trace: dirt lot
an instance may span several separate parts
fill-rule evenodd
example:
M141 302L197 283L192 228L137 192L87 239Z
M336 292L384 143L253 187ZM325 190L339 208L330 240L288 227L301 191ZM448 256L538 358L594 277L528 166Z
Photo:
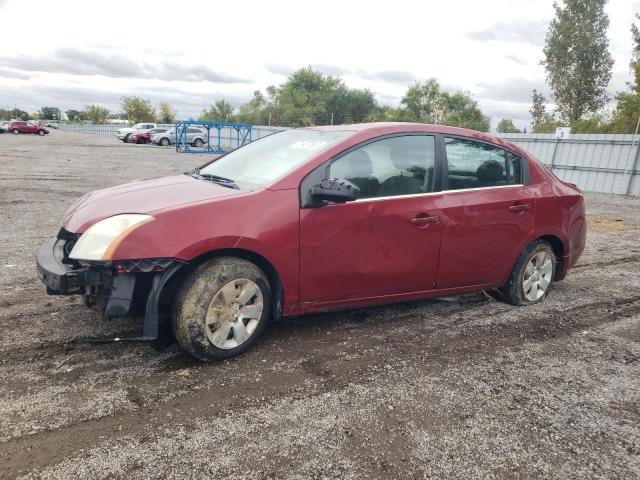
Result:
M102 322L75 297L47 297L35 273L35 254L42 240L56 233L67 206L84 192L133 180L185 171L204 158L176 153L172 148L126 145L113 139L54 131L49 137L0 135L0 457L0 477L5 478L374 478L634 478L640 477L640 280L640 198L588 194L590 234L582 260L542 305L519 309L478 296L451 301L425 301L338 314L318 315L271 324L257 347L239 358L212 365L199 364L174 346L159 353L146 344L86 345L77 339L134 335L142 324L128 320Z

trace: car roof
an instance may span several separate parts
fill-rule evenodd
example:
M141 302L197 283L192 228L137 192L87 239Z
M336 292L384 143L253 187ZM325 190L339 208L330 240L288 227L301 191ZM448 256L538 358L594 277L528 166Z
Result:
M482 132L469 129L440 125L418 123L402 122L374 122L372 123L365 123L341 125L304 127L303 129L329 131L347 131L355 133L364 133L373 136L398 133L409 132L437 133L446 135L461 136L467 137L500 145L524 153L520 148L498 137Z

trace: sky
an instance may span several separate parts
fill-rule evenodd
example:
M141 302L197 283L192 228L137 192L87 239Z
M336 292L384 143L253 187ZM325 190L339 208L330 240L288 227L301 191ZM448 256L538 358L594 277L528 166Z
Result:
M155 104L166 101L176 109L179 118L197 117L201 110L223 97L236 107L250 99L254 91L283 83L291 72L306 65L327 74L340 75L349 87L371 89L380 103L397 107L408 87L418 81L436 78L447 90L468 90L495 125L500 118L511 118L521 128L530 122L531 89L535 88L549 95L541 60L545 34L554 13L552 0L534 0L364 1L263 1L221 2L192 0L188 2L156 0L152 2L65 0L0 0L0 108L19 108L32 112L43 106L78 109L95 102L117 113L123 95L140 95ZM609 93L624 90L631 76L628 66L631 54L630 26L636 12L640 12L640 0L609 0L606 9L610 19L610 50L615 60Z

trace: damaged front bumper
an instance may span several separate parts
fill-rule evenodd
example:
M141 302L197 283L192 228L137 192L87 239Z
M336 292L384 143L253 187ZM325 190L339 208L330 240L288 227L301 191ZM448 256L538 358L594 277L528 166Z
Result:
M42 244L37 256L37 273L50 295L83 295L86 305L97 310L106 318L144 315L144 327L143 336L138 339L153 340L158 338L161 307L167 307L164 297L172 293L166 288L170 280L188 264L184 262L172 259L151 259L99 262L79 262L69 259L68 255L75 240L74 235L62 230L57 238L49 239Z

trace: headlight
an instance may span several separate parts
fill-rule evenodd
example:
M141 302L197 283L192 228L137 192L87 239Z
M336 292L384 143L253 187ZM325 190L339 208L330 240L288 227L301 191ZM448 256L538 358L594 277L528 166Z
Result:
M93 225L84 232L74 246L69 256L70 258L82 260L110 260L116 248L126 237L131 232L146 223L153 221L154 217L148 215L138 214L123 214L107 218L100 221Z

